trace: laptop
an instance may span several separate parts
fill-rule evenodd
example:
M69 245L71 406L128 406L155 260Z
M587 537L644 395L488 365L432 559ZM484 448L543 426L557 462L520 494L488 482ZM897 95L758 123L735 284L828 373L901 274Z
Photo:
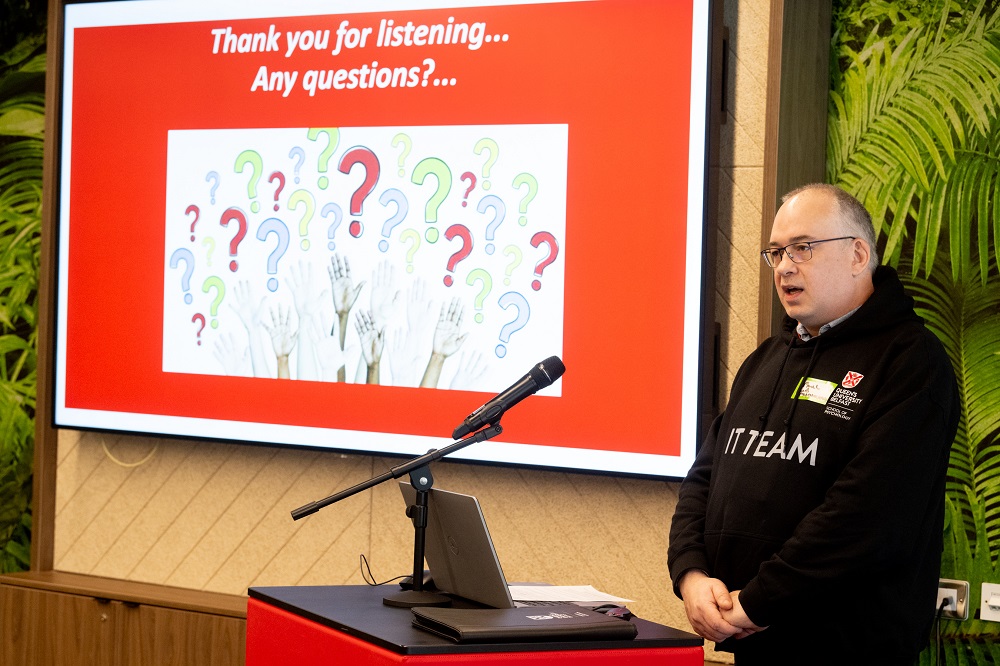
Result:
M572 603L572 601L548 602L515 602L512 598L477 498L473 496L432 488L428 498L428 522L425 538L425 558L436 589L497 609ZM408 506L416 503L416 490L406 481L399 484L404 499ZM578 602L587 609L601 606L599 602Z

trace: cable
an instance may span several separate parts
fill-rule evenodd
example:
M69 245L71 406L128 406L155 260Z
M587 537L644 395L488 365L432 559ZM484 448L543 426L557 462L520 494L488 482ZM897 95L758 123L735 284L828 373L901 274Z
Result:
M122 461L113 455L103 438L101 438L101 446L107 458L117 465L124 468L134 468L143 465L151 459L157 451L159 446L159 442L156 442L152 449L147 454L147 455L137 462L129 463Z
M364 554L360 554L360 561L361 573L364 580L369 586L378 586L393 582L408 577L408 575L400 575L382 582L380 583L375 581L375 578L371 572L369 564Z
M941 649L942 645L941 640L941 620L944 609L951 603L948 597L942 598L937 611L935 622L936 639L935 640L936 650L935 665L940 666L941 662Z

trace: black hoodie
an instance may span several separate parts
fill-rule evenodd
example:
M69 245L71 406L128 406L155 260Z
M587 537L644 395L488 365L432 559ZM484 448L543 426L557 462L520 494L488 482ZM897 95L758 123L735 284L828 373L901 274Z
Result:
M728 639L717 648L736 652L739 662L762 659L766 663L910 663L926 644L934 613L942 547L945 477L960 410L953 371L941 343L924 327L894 270L881 266L874 275L875 292L851 317L821 335L802 342L795 333L795 322L786 317L782 333L767 340L744 362L735 379L727 409L713 424L682 487L670 532L668 559L672 581L693 568L722 580L731 591L741 590L740 601L752 622L767 629L741 640Z

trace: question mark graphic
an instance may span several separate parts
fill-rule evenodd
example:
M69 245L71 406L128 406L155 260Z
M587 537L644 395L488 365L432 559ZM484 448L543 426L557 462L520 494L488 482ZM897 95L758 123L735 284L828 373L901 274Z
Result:
M270 183L277 179L279 183L274 194L274 211L278 211L279 207L278 202L279 196L285 185L285 178L284 174L278 171L274 171L269 177L268 182Z
M362 183L351 197L350 214L358 217L362 214L364 201L374 188L378 181L380 174L380 165L377 157L369 148L358 146L347 151L342 157L338 166L339 171L348 175L356 164L361 164L365 170L365 177ZM349 233L357 239L363 234L363 226L359 220L354 220L349 227Z
M201 343L201 334L205 326L205 317L201 313L197 313L191 317L191 323L200 322L200 326L198 327L196 335L197 339L197 343L200 347Z
M210 191L211 204L215 205L215 194L218 187L219 187L220 177L218 173L214 171L210 171L206 176L206 182L213 182Z
M499 153L499 147L495 140L488 138L484 138L475 143L474 152L477 155L481 155L484 150L489 154L481 172L483 178L482 189L489 190L491 185L488 179L492 168L498 159Z
M177 268L181 260L185 262L185 270L182 276L181 285L182 289L185 293L184 298L184 302L189 305L192 301L192 295L188 292L190 288L190 279L194 269L195 260L192 252L185 248L179 248L171 255L170 264L170 268Z
M419 232L413 229L406 229L400 235L400 242L406 243L407 241L412 240L406 251L406 259L407 263L406 270L408 273L412 273L414 269L413 262L413 258L421 243Z
M334 219L332 224L328 227L327 236L329 240L328 247L331 251L336 249L336 245L334 239L335 234L342 220L343 215L342 210L338 204L334 203L328 203L323 208L320 215L325 218L333 213Z
M480 268L474 268L468 275L466 282L469 286L473 286L477 282L481 282L482 286L474 301L476 313L474 318L477 323L481 323L484 317L482 313L483 303L486 297L490 292L492 288L492 278L487 270Z
M544 269L555 260L558 254L559 250L557 242L554 236L548 232L543 231L535 233L530 240L530 244L534 247L538 247L543 243L547 244L548 250L546 258L536 264L534 274L541 277ZM534 280L531 285L533 290L537 291L541 289L541 284L540 280Z
M236 172L242 173L248 164L252 167L250 180L247 187L248 197L255 200L257 196L257 185L262 174L263 166L262 158L256 151L250 150L245 150L237 156L234 168ZM251 211L255 213L259 211L259 203L253 200L250 207Z
M505 277L503 281L505 285L509 285L511 280L510 277L515 269L521 264L523 258L523 254L519 247L515 245L509 245L502 251L505 256L513 257L505 270Z
M256 238L264 242L269 234L275 234L277 238L277 243L275 248L267 258L267 274L276 275L278 262L284 254L289 244L289 231L284 222L276 218L269 218L261 224L256 233ZM278 279L270 278L267 283L267 288L274 293L278 287Z
M338 204L334 203L328 203L323 208L320 215L325 218L331 214L334 216L334 222L328 227L327 236L329 240L328 247L331 251L336 249L336 245L334 239L335 234L342 220L343 215L342 210Z
M403 149L397 161L399 167L398 174L401 178L405 175L405 171L404 167L405 161L412 149L412 140L405 133L399 133L391 140L391 145L394 149L401 144L403 145Z
M387 239L389 238L392 230L402 222L408 212L408 202L405 196L400 190L394 188L384 191L379 200L382 205L386 207L391 203L395 203L397 208L396 213L385 222L382 227L382 235ZM379 248L382 252L386 252L389 246L388 241L383 239L379 244Z
M301 167L305 160L305 152L303 148L299 147L294 147L289 151L288 158L295 158L294 171L294 181L297 185L300 181L299 174Z
M302 203L305 207L305 211L299 223L298 229L299 235L302 239L300 245L303 250L308 250L310 246L310 242L308 239L308 226L314 215L316 206L314 197L309 191L299 189L295 191L289 196L288 203L288 208L297 211Z
M317 168L319 173L323 174L327 173L329 160L339 143L339 129L335 128L312 128L307 131L307 138L312 141L317 141L318 137L322 134L326 135L328 139L327 146L320 154ZM320 189L326 189L329 183L327 176L321 176L317 181Z
M504 219L506 211L505 205L501 199L495 195L486 195L479 203L476 210L481 213L485 213L489 208L493 208L494 212L494 216L491 222L487 226L485 237L487 241L493 241L495 237L495 230L501 224ZM486 254L491 255L496 251L492 242L488 242L485 248Z
M211 257L216 247L216 243L214 239L210 237L205 237L201 244L203 247L207 248L206 253L206 265L211 267Z
M190 240L193 242L195 239L194 230L200 216L200 210L197 205L192 204L188 206L185 212L185 215L189 215L193 212L195 216L194 221L191 222L190 229L191 233Z
M470 193L475 187L477 180L475 175L471 172L467 171L462 174L460 180L464 181L469 180L470 182L468 187L466 188L462 203L463 208L467 206L467 200Z
M426 158L417 164L411 175L411 182L422 185L428 175L434 175L437 181L437 187L425 206L425 221L429 224L437 223L438 209L450 193L452 185L452 175L450 169L445 162L438 158ZM428 241L433 244L438 240L437 228L427 229L425 236Z
M225 210L221 217L220 224L224 227L228 227L230 221L236 220L238 223L238 230L230 242L229 249L229 255L236 258L239 244L245 236L247 231L247 220L246 215L240 208L232 207ZM230 263L229 267L232 272L236 272L238 268L238 262L234 258Z
M502 327L499 338L502 343L509 344L510 338L512 334L524 328L528 322L530 317L530 307L524 296L517 292L507 292L498 299L498 304L505 310L512 306L516 306L517 310L517 315L513 320ZM507 354L507 350L504 344L498 344L495 349L495 353L499 358L503 358Z
M473 241L471 233L467 228L460 224L456 224L449 227L444 234L445 238L450 241L457 236L462 238L462 247L451 256L448 261L446 267L449 272L454 272L455 266L472 252L473 246ZM451 275L446 275L443 280L446 287L450 287L453 283L453 279Z
M422 63L426 68L426 69L423 75L422 86L425 87L428 85L428 79L430 75L436 69L436 64L434 60L430 58L425 58Z
M210 325L214 329L218 327L218 320L214 319L217 315L219 306L224 298L226 291L225 285L221 278L214 276L209 276L204 282L202 286L202 291L207 294L213 288L217 289L216 295L212 302L210 309L210 315L213 317Z
M538 185L537 180L533 175L526 173L521 173L515 177L512 184L515 189L520 190L523 185L528 185L528 192L521 200L519 206L519 212L521 215L518 222L521 226L525 226L527 222L526 214L528 205L536 197L538 190Z

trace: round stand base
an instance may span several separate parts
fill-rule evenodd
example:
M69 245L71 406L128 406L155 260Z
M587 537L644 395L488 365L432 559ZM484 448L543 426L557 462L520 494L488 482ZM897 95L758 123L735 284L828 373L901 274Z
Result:
M389 606L407 608L426 606L449 606L452 602L449 597L431 592L425 591L404 590L384 597L383 604Z

